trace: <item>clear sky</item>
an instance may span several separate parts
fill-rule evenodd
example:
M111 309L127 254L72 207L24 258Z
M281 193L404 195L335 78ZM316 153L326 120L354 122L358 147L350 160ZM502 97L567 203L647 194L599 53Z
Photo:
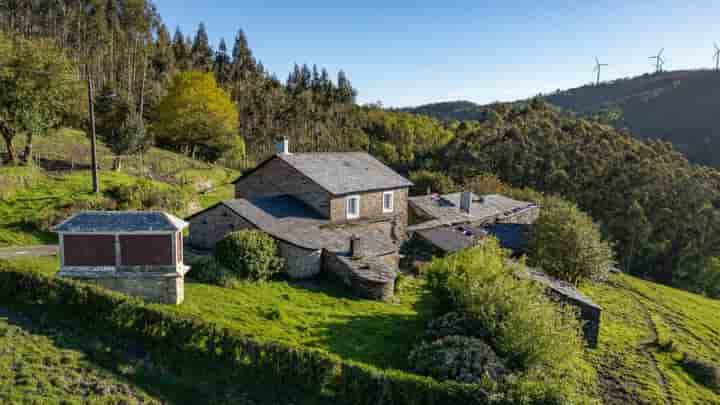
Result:
M199 22L205 22L214 47L223 36L231 49L236 30L244 29L255 55L283 81L295 62L327 67L333 75L339 68L345 70L358 91L360 103L380 101L387 106L409 106L432 102L463 99L482 103L520 99L540 93L579 86L592 81L595 55L610 66L603 69L603 80L640 74L653 69L648 57L665 47L666 69L712 67L713 41L720 43L720 0L626 0L562 1L518 0L514 1L452 0L366 0L362 2L326 1L154 0L162 17L172 33L177 25L186 34L193 34Z

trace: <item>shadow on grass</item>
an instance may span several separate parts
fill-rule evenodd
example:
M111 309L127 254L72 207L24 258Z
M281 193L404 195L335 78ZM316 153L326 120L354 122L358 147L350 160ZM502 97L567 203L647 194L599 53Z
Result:
M416 314L399 314L387 313L344 317L340 319L336 318L324 325L319 341L329 352L334 353L346 359L367 363L382 368L392 368L406 370L408 367L407 358L413 346L420 342L425 331L426 326L432 315L431 295L424 289L418 292L419 296L412 306ZM326 288L323 292L331 294L337 294L344 299L342 288ZM383 305L396 305L391 302Z
M199 351L185 350L177 352L159 347L147 347L137 340L118 336L111 331L85 324L76 320L63 317L57 310L45 305L0 305L0 316L7 317L9 322L33 334L48 336L56 347L82 352L86 355L88 360L118 376L122 380L141 389L165 403L180 404L239 404L243 405L258 404L291 404L303 405L331 403L328 397L319 392L306 392L288 385L281 385L269 380L256 370L242 368L211 358Z

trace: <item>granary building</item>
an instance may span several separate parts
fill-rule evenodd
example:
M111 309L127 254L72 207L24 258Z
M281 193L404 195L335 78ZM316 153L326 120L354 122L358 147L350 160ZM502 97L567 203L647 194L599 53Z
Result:
M399 259L399 246L406 234L408 188L412 185L409 181L368 154L360 152L336 153L290 153L288 140L284 139L278 146L278 153L258 165L235 181L235 198L215 205L188 218L190 225L190 242L193 247L201 249L212 249L227 233L244 229L257 229L268 233L278 242L280 254L286 261L286 272L291 278L300 279L312 278L324 271L339 278L360 296L373 299L387 299L392 297Z
M106 212L83 212L69 218L53 229L59 234L60 259L61 265L59 276L78 279L128 294L142 297L151 301L172 304L182 303L184 296L184 275L190 268L184 264L182 231L189 225L184 221L164 212Z

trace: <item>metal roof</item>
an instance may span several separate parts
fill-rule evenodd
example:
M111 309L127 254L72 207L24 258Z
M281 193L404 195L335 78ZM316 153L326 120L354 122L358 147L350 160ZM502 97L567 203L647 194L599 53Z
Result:
M76 214L53 228L54 232L64 233L83 232L81 233L94 232L109 232L114 233L131 232L165 231L172 232L181 230L188 226L188 223L170 214L164 212L150 211L87 211Z
M413 184L402 176L367 153L361 152L344 152L342 153L312 153L280 154L276 156L289 164L304 175L334 195L341 195L367 191L392 189L409 187Z

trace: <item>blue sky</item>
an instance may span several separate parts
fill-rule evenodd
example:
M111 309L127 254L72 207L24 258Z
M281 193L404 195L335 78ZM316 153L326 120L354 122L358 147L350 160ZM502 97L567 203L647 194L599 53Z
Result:
M244 29L256 56L283 80L295 62L326 66L332 73L344 69L358 90L360 103L380 101L387 106L409 106L431 102L463 99L482 103L520 99L544 92L574 87L591 82L595 55L610 66L603 69L603 79L611 79L640 74L652 70L649 56L664 47L668 69L712 67L713 41L720 43L720 1L637 0L549 1L415 0L368 0L349 6L340 1L293 2L282 0L267 1L209 0L154 0L162 17L172 32L177 25L186 34L193 34L200 22L205 23L214 46L224 37L230 48L238 28Z

